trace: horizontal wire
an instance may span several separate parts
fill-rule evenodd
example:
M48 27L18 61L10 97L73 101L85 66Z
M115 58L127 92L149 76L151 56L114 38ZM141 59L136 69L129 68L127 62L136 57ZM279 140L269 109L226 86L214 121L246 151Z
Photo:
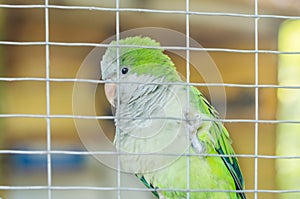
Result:
M173 10L141 9L137 8L110 8L91 6L79 6L39 5L18 5L0 4L0 8L25 9L43 9L47 8L51 9L80 10L91 10L117 12L134 12L172 14L185 14L207 16L241 17L246 18L258 18L281 19L300 19L300 16L272 15L259 15L236 13L210 12L204 12ZM107 187L85 186L5 186L1 185L0 190L48 190L49 188L52 190L83 190L106 191L114 191L118 190L127 191L171 191L194 192L227 192L266 193L300 193L300 189L289 190L253 189L239 190L215 190L205 189L201 190L187 189L178 189L170 188L160 189L125 187ZM79 151L55 150L47 151L13 150L0 150L0 154L17 154L44 155L48 154L71 155L133 155L131 154L123 154L119 152L101 151ZM277 54L300 54L300 52L289 52L273 50L247 50L239 49L217 48L202 48L167 46L154 47L155 48L170 50L187 50L196 51L219 52L246 53ZM0 114L0 118L12 118L16 117L35 118L61 118L84 119L114 119L117 117L111 116L96 116L74 115L66 115L26 114ZM289 86L261 84L260 85L242 84L216 83L183 83L184 85L201 86L218 86L231 87L254 88L268 88L291 89L300 89L300 86L294 85ZM99 80L80 79L64 78L36 78L32 77L10 78L1 77L0 81L41 81L64 82L103 83L107 81ZM300 124L300 121L288 120L264 120L242 119L202 119L210 121L232 122L259 123L270 123L274 124L281 123L289 123ZM264 155L242 154L230 155L208 154L202 156L216 156L250 158L283 159L300 159L300 156L284 156ZM99 47L107 47L112 45L107 44L71 42L47 42L47 45L54 46L76 46ZM0 41L0 45L8 45L37 46L46 45L46 42L40 41L25 42L5 41ZM182 118L172 118L158 117L156 118L120 118L123 119L171 119L182 120ZM137 155L179 155L177 154L134 154ZM128 47L132 47L153 48L148 46L123 46ZM129 83L127 82L116 82L119 83ZM192 156L194 154L185 154Z
M5 150L1 149L0 152L1 155L45 155L49 154L54 155L73 155L88 156L95 155L110 156L115 155L115 156L119 155L124 156L135 156L135 155L139 156L143 155L144 156L166 156L170 157L174 156L177 157L181 156L188 157L186 156L194 157L192 156L203 157L227 157L248 158L271 159L300 159L300 155L287 156L281 155L265 155L261 154L257 155L251 154L234 154L230 155L220 154L198 154L182 153L178 154L172 153L129 153L113 151L81 151L75 150L77 151L71 150L53 150L49 151L45 150L16 150L18 149L12 150Z
M154 191L166 191L187 192L224 192L241 193L239 192L251 193L255 192L262 193L299 193L300 189L282 190L262 189L252 190L254 189L237 190L233 190L211 189L190 189L168 188L150 188L144 187L146 188L130 187L112 187L106 186L108 187L100 186L102 187L92 186L40 186L35 186L37 185L29 186L8 186L2 185L1 187L0 185L0 190L48 190L49 187L52 190L83 190L90 191L88 190L97 191L114 191L118 190L125 191L143 191L147 192Z
M94 83L98 84L102 83L106 83L108 81L100 80L86 79L68 78L51 78L33 77L0 77L0 81L6 81L10 82L17 81L39 81L46 82L46 81L53 82L70 82L74 83L78 82L87 83Z
M277 15L263 14L256 15L252 14L237 13L219 12L205 12L195 11L173 10L169 10L153 9L131 8L110 8L106 7L88 6L72 6L50 5L20 5L4 4L0 4L0 8L5 8L26 9L38 9L36 8L44 9L46 8L51 9L55 9L76 10L87 10L91 11L93 10L97 11L122 12L136 12L151 13L172 14L183 14L206 16L214 16L233 17L254 18L264 18L285 19L300 19L300 16Z
M82 6L34 5L18 5L0 4L0 8L25 8L29 9L41 8L79 10L88 10L109 11L114 12L118 11L123 12L165 13L168 14L184 14L208 16L219 16L234 17L255 18L288 19L300 19L300 16L272 15L259 15L236 13L208 12L204 12L173 10L140 9L130 8L109 8L90 6ZM254 192L263 193L299 193L300 190L271 190L265 189L251 190L249 189L240 191L236 190L210 190L172 189L174 188L159 189L139 188L123 187L119 188L115 187L73 186L0 186L0 190L48 190L49 188L53 190L82 190L115 191L120 189L124 191L154 191L158 190L165 191L171 191L196 192L200 191L207 192L245 192L250 193ZM168 50L186 50L197 51L220 52L247 53L283 54L300 54L300 52L288 52L272 50L247 50L239 49L217 48L202 48L167 46L161 46L156 48ZM116 152L102 151L98 152L80 151L61 151L57 150L45 151L11 150L0 150L0 154L34 154L41 155L46 154L83 155L116 155ZM70 115L56 115L34 114L0 114L1 118L23 117L30 118L61 118L84 119L115 119L115 116L92 116ZM271 88L294 89L299 89L300 85L285 86L281 85L272 85L262 84L258 85L218 83L186 83L183 85L204 86L217 86L232 87L255 88ZM32 77L10 78L1 77L0 81L43 81L66 82L104 83L107 81L97 80L64 78L36 78ZM262 123L292 123L299 124L300 121L288 120L263 120L241 119L214 119L213 121L231 122ZM218 156L256 158L281 159L299 159L300 156L284 156L262 155L243 154L227 155L210 154L204 156ZM53 46L77 46L100 47L107 47L112 45L93 43L82 43L76 42L72 43L62 42L47 42L48 45ZM29 42L0 41L0 44L5 45L38 45L36 46L46 45L46 42L41 42L37 41ZM182 120L182 118L132 118L135 119L177 119ZM129 47L136 47L149 48L149 46L126 46ZM154 155L173 155L171 154L163 154L151 154Z
M300 89L300 85L285 85L263 84L256 85L252 84L246 84L224 83L200 83L192 82L188 83L184 82L175 82L157 83L153 82L145 83L130 81L114 81L98 80L88 79L66 78L51 78L31 77L0 77L0 81L8 82L19 81L36 81L47 82L45 81L54 82L68 82L77 83L75 82L84 83L92 83L99 84L110 83L129 84L133 84L154 85L177 85L192 86L196 86L217 87L231 87L252 88L266 88L285 89Z
M53 119L57 118L64 119L87 119L106 120L119 119L130 120L128 119L135 120L147 120L154 119L160 120L158 119L170 120L189 121L194 119L192 119L188 120L184 118L174 117L127 117L105 116L96 116L80 115L58 114L54 114L50 115L42 114L0 114L0 118L34 118L39 119L39 118L43 119L48 118ZM261 119L257 120L253 119L226 119L206 118L202 118L202 121L211 121L229 123L252 123L273 124L279 124L283 123L296 124L300 124L300 120L273 120Z
M117 45L111 44L93 43L85 42L54 42L48 41L47 45L54 46L68 46L75 47L73 46L80 47L116 47L137 48L157 49L170 50L184 50L197 51L218 52L243 53L248 53L255 54L253 53L270 54L300 54L300 51L287 51L269 50L261 49L257 50L247 49L242 49L220 48L199 48L195 47L173 46L153 46L133 45L129 45L121 44ZM17 45L28 46L26 45L35 46L39 46L46 45L46 44L46 42L40 41L30 41L32 42L24 41L0 41L0 45Z

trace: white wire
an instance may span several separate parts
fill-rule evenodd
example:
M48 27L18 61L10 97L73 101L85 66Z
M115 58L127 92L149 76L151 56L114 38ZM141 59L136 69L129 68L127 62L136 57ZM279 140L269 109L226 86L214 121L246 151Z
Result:
M46 129L47 137L47 174L48 194L48 199L52 199L52 188L51 190L52 182L52 174L51 155L51 119L49 116L51 115L50 108L50 80L49 82L50 74L50 58L49 43L48 45L49 39L49 10L47 6L48 6L48 0L45 0L45 55L45 63L46 75L45 73L46 81L46 125L47 131Z
M172 82L168 83L145 83L145 85L162 85L160 84L169 85L176 85L195 86L216 87L226 87L247 88L264 88L283 89L300 89L300 85L282 85L264 84L260 84L256 85L252 84L245 84L217 83L204 83L188 82L190 83L184 82ZM109 83L113 83L132 84L137 84L137 82L132 82L128 81L124 82L120 81L113 81L99 80L85 79L63 78L50 78L30 77L0 77L0 81L5 81L9 82L18 81L39 81L43 82L47 81L52 82L74 82L93 83L98 84Z
M237 17L250 18L256 18L257 15L260 18L265 18L286 19L300 19L300 16L275 15L258 15L238 13L218 12L205 12L193 11L173 10L167 10L153 9L131 8L109 8L105 7L89 6L68 6L54 5L50 5L46 6L51 9L56 9L77 10L95 10L99 11L124 12L135 12L156 13L175 14L192 15L213 16ZM34 8L38 9L42 9L46 7L45 5L18 5L4 4L0 4L0 8L6 8L25 9Z
M259 20L258 13L258 0L255 0L255 6L254 10L255 14L255 21L254 25L255 25L254 35L255 39L255 51L259 51L257 50L259 49L258 36L258 24ZM258 158L254 158L254 199L258 199L258 191L257 193L258 187ZM259 118L259 88L257 87L255 89L255 120L258 120ZM255 83L256 87L259 83L259 75L258 70L259 72L258 54L259 56L258 52L256 52L255 55ZM257 156L258 154L258 134L259 136L258 127L259 123L257 122L255 122L255 138L254 155Z
M125 119L133 119L137 120L154 119L178 120L182 121L182 118L176 117L127 117L107 116L102 116L74 115L67 115L69 114L59 115L54 114L47 116L49 115L37 114L0 114L0 118L57 118L78 119L87 119L100 120ZM208 119L203 119L203 121L212 121L228 123L254 123L273 124L285 123L288 124L300 124L300 120L269 120L241 119L220 119L206 118Z
M137 12L154 13L177 14L184 14L186 17L186 28L187 42L185 47L177 46L162 46L158 47L140 46L127 46L128 47L158 48L169 50L186 50L187 60L187 81L184 85L191 86L219 86L230 87L251 88L255 88L255 119L215 119L222 122L255 123L255 150L254 154L239 154L234 157L254 158L254 190L246 189L245 192L254 193L254 198L258 199L258 193L291 193L300 192L300 190L275 190L259 189L258 184L258 162L259 158L276 159L299 159L300 156L283 156L263 155L258 153L258 138L259 133L258 128L260 123L268 123L272 124L287 123L300 124L300 121L288 120L259 120L259 88L287 89L300 89L298 85L291 86L275 85L259 84L259 54L300 54L300 51L289 52L274 50L267 50L259 49L258 37L259 29L258 23L260 18L271 19L300 19L300 16L272 15L260 15L258 11L258 0L255 0L254 10L254 14L231 13L213 12L197 12L189 10L189 0L186 0L186 10L165 10L151 9L129 8L119 8L119 0L116 0L116 4L115 8L111 8L91 6L70 6L48 5L48 0L45 0L45 5L18 5L0 4L0 8L27 9L32 8L45 10L45 41L32 41L28 42L12 41L0 41L0 45L34 45L45 46L46 57L45 61L46 73L46 78L30 77L0 77L0 81L41 81L46 82L46 114L0 114L0 118L15 118L19 117L26 118L42 118L46 119L47 127L47 150L43 151L19 150L0 150L0 154L31 154L35 155L43 154L47 154L47 186L0 186L0 190L26 190L30 189L35 190L48 190L48 199L52 199L52 190L118 190L118 199L121 199L121 190L138 191L149 191L149 188L139 188L121 187L120 165L118 161L118 183L117 187L70 186L52 186L52 174L51 155L56 154L75 155L112 154L112 152L98 151L100 152L72 151L57 151L51 149L51 118L62 118L101 119L114 119L117 117L109 116L66 115L53 115L50 111L50 82L76 82L105 83L105 81L99 80L64 78L50 78L50 46L61 46L80 47L84 46L107 47L108 44L89 43L71 42L73 43L63 42L49 42L49 9L82 10L87 10L110 11L116 13L116 29L117 41L116 46L119 47L125 46L118 43L120 29L119 12ZM198 48L190 47L188 38L189 34L189 15L215 16L232 17L253 18L255 21L255 49L207 48ZM189 80L190 75L189 66L189 51L225 52L232 53L250 53L255 55L255 84L207 83L194 83ZM190 189L189 178L189 169L187 169L187 188L181 191L187 191L187 198L189 198L189 193L196 191ZM203 190L206 191L214 191L233 192L229 190ZM162 190L172 191L175 189L159 189ZM167 119L182 119L180 118L164 118ZM188 160L187 164L189 168L190 163ZM122 153L118 152L118 157ZM117 55L119 49L117 47Z
M198 156L207 157L228 157L249 158L270 159L300 159L300 155L285 156L271 155L266 155L258 154L260 155L248 154L236 154L232 155L210 154L192 154L186 153L188 154L182 153L184 154L168 153L135 153L135 155L144 155L153 156L157 157L157 155L166 156L174 156L178 157L178 155L187 156L195 156L200 157ZM108 156L120 154L121 155L129 155L131 156L133 154L115 152L109 151L85 151L59 150L51 150L50 154L55 155L82 155L86 156L97 155L108 155ZM29 155L44 155L50 153L46 150L36 150L32 151L28 150L0 150L0 154Z
M187 84L190 83L190 49L189 51L190 43L190 30L189 11L189 4L190 4L189 0L186 0L186 43L186 82ZM186 189L188 190L190 190L190 175L191 175L190 171L191 167L190 166L191 160L189 155L186 159L186 166ZM189 115L190 109L190 86L187 86L187 110L186 110ZM189 141L191 136L190 133L188 126L187 128L187 140ZM190 199L190 192L188 191L186 194L186 199ZM188 153L190 153L190 148L191 146L189 144L188 150L189 148Z
M82 47L109 47L107 46L116 47L137 48L148 48L153 49L174 50L184 50L197 51L218 52L239 53L249 53L256 54L254 53L267 54L300 54L300 51L288 51L268 50L261 49L259 50L245 49L241 49L219 48L206 48L188 47L190 48L179 46L153 46L131 45L126 45L122 44L116 45L103 44L95 43L70 42L49 42L51 41L47 42L48 46L64 46L75 47L73 46ZM39 45L43 46L47 44L45 42L36 41L31 42L27 42L7 41L0 41L0 44L5 45Z
M116 52L117 76L117 80L119 83L120 77L120 61L119 59L120 55L120 51L119 46L120 46L119 42L120 38L120 21L119 8L120 4L119 0L116 0L115 3L116 9L115 13L116 19L116 46L117 44ZM116 129L116 130L117 142L117 148L118 152L117 157L117 193L118 199L121 199L121 164L120 153L121 155L120 148L120 129L118 125ZM120 87L118 83L116 92L117 96L117 107L120 107ZM116 115L119 117L120 115L120 109L117 109L116 111ZM121 118L118 118L119 121Z
M146 192L155 191L168 191L189 192L232 192L236 193L241 192L252 193L256 191L256 190L253 190L249 189L241 191L234 190L230 190L204 189L188 189L190 190L185 189L171 188L158 188L154 189L148 188L126 187L121 187L120 190L123 191L142 191ZM85 190L106 191L116 191L119 189L116 187L110 187L82 186L52 186L51 189L54 190ZM34 185L32 186L0 186L0 190L46 190L49 188L46 186L38 186ZM282 194L289 193L300 193L300 190L297 189L293 190L280 190L264 189L261 189L256 192L261 193L284 193Z

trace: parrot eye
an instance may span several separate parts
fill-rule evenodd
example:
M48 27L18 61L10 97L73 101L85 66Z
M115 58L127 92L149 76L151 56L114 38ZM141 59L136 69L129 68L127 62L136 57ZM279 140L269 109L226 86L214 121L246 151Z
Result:
M122 74L126 74L129 70L127 67L123 67L121 70L121 72Z

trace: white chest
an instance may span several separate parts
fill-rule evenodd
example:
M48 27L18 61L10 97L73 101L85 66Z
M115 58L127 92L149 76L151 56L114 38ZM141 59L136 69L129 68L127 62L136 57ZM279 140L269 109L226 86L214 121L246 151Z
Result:
M127 154L121 157L121 165L123 170L131 172L145 173L166 167L180 157L180 155L188 151L190 144L190 139L189 135L190 127L190 123L186 121L187 106L189 106L186 99L186 92L182 89L175 88L175 89L171 91L171 97L169 97L168 101L161 100L151 106L151 108L145 109L142 116L133 119L120 122L122 133L118 144L118 139L116 139L116 145L122 153L126 153ZM189 107L191 112L193 112L193 107Z

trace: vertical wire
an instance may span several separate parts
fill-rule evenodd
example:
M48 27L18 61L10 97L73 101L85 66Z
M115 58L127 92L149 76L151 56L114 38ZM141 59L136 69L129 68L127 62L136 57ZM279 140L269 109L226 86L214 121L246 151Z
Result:
M258 0L255 0L255 122L255 149L254 154L255 152L254 167L254 199L257 199L258 197L258 151L258 126L259 128L258 124L259 114L258 115L259 107L259 91L258 84L259 86L258 69L258 62L259 56L258 52L259 48L258 39L258 19L259 21L258 12Z
M190 65L189 67L190 59L190 49L189 51L190 46L190 42L189 37L190 33L189 20L189 0L186 0L186 83L189 84L190 82ZM186 189L188 190L186 194L186 198L189 199L190 199L190 159L190 155L188 155L186 160L186 166L187 164L186 171ZM187 111L189 114L190 110L190 86L187 86ZM187 139L189 142L190 138L190 132L188 127L187 129ZM190 145L188 145L188 154L190 153Z
M120 68L120 61L119 63L120 50L118 44L119 46L120 34L120 21L119 8L120 4L119 0L116 0L116 44L117 46L116 50L116 54L117 60L116 58L117 70L117 87L116 91L117 99L117 105L116 107L120 107L120 82L119 84L120 76L120 72L119 74ZM120 155L120 130L118 126L116 127L117 145L117 191L118 199L121 199L121 174ZM118 121L120 118L120 109L118 108L116 110L116 115ZM119 120L118 123L120 123Z
M47 131L47 177L48 195L48 199L51 199L52 197L51 184L52 186L52 175L51 154L51 134L50 107L50 62L49 41L49 17L48 0L45 0L45 60L46 58L45 63L46 75L45 73L46 79L46 124L47 128L46 133Z

